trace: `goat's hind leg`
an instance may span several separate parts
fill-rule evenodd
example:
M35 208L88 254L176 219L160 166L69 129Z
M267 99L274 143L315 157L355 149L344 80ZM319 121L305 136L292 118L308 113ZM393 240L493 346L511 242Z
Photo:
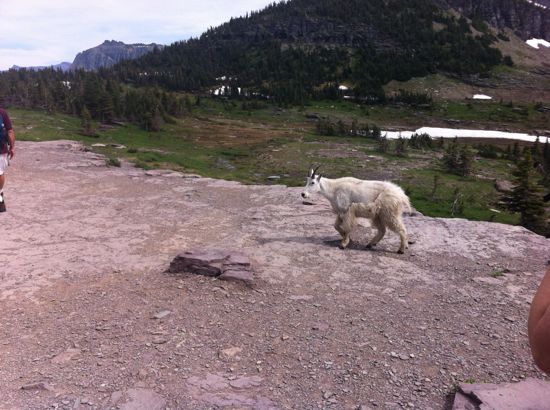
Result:
M399 221L396 221L395 225L389 226L390 229L398 234L400 238L400 246L397 252L397 253L402 254L403 254L405 250L409 247L408 244L408 234L406 229L402 221L398 220Z
M379 217L377 217L372 220L372 225L377 229L377 233L373 239L366 245L367 249L370 249L374 247L384 236L386 232L386 228L384 224L382 222Z

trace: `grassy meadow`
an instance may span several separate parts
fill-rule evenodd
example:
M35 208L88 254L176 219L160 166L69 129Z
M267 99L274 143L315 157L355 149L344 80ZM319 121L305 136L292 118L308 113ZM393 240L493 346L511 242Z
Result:
M532 106L515 107L497 103L457 102L438 103L428 110L418 110L401 106L363 106L343 101L316 102L307 107L281 108L265 103L250 109L241 103L203 98L186 117L168 120L159 132L147 132L131 124L106 126L95 123L96 137L82 136L79 118L62 114L47 114L43 112L18 109L10 109L18 140L34 141L62 139L78 140L106 156L108 165L117 166L120 160L125 160L145 169L168 168L215 178L235 180L248 184L278 183L293 186L302 186L310 164L322 164L323 175L330 177L351 175L366 179L382 179L391 180L402 185L419 211L429 216L456 217L516 224L519 217L498 207L502 197L494 188L494 179L510 179L511 162L503 159L475 158L473 175L464 178L444 172L441 168L442 149L416 150L409 148L405 156L394 155L391 141L388 153L379 153L377 140L361 137L317 136L314 120L308 120L307 115L311 113L337 121L377 124L380 128L397 127L444 126L444 120L450 118L502 129L502 124L508 121L514 124L514 130L525 131L536 125L550 127L545 118ZM105 144L105 147L92 147L93 144ZM270 176L280 177L274 183ZM123 150L114 146L123 144Z

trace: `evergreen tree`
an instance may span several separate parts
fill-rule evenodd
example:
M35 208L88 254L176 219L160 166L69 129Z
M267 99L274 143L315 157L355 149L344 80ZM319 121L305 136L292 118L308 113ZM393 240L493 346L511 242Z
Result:
M544 145L542 157L544 170L545 181L547 184L550 183L550 149L549 138L547 138L545 143Z
M153 131L160 131L164 122L162 116L158 107L154 109L154 111L152 116L150 129Z
M396 140L395 149L395 154L399 156L406 156L407 154L407 142L404 138L400 137Z
M386 153L389 149L389 146L390 144L386 136L380 136L378 139L378 145L377 150L382 153Z
M473 169L473 155L467 145L464 145L460 150L459 154L458 163L458 173L463 177L471 174Z
M341 119L337 121L336 128L337 135L343 136L347 135L347 130L345 125L343 121Z
M531 148L532 150L532 157L535 162L536 162L541 158L541 154L540 145L539 136L537 136L535 141Z
M458 144L456 138L452 143L448 144L448 145L442 158L442 164L444 169L448 172L452 173L456 173L459 167L459 159Z
M380 139L381 137L381 131L379 127L375 124L373 124L372 127L372 137L375 139Z
M442 160L443 168L448 172L464 177L472 173L473 165L473 154L467 145L463 145L460 149L456 137L451 144L449 144L443 156Z
M520 158L520 153L519 144L516 140L516 142L514 142L512 153L512 158L516 163L518 162Z
M509 160L513 159L512 158L512 152L511 145L507 145L507 147L505 153L505 158Z
M508 199L510 208L512 211L520 213L520 224L526 228L542 235L547 234L544 203L542 195L542 189L537 180L538 176L533 167L533 161L529 149L524 158L518 162L516 170L513 173L515 186L511 194Z
M83 134L87 136L91 136L94 135L94 130L93 130L91 113L90 112L86 106L84 106L81 111L80 118L81 116L81 120L82 134Z

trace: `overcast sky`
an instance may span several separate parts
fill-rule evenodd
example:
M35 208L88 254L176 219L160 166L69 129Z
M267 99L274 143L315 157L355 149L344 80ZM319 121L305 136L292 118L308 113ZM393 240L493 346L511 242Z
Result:
M15 65L22 66L37 66L57 64L64 61L72 62L77 53L101 44L105 40L115 40L127 43L152 43L167 44L199 35L210 27L214 27L234 17L242 16L247 12L261 9L274 1L270 0L148 0L96 0L89 2L74 0L0 0L0 71Z

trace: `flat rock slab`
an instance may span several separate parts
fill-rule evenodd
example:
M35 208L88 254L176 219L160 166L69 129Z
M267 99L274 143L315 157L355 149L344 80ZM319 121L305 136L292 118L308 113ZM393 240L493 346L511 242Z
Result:
M127 390L125 393L121 392L114 392L111 398L111 402L116 405L120 410L164 410L166 407L166 400L160 395L153 390L140 388L133 388Z
M208 407L200 406L196 408L216 408L249 409L273 410L278 407L268 398L263 395L261 388L264 384L263 380L260 376L232 375L220 373L213 374L209 373L203 376L195 376L189 377L186 381L186 386L191 397L198 402L207 405Z
M456 394L453 410L475 410L479 409L488 410L545 410L549 408L550 402L550 383L545 381L532 378L529 378L524 381L517 383L511 383L499 385L486 383L474 384L460 383L459 387L460 389Z
M248 283L252 282L253 274L250 261L246 255L240 252L228 250L215 250L210 249L206 250L199 250L187 251L176 256L171 263L168 271L172 273L187 272L208 276L218 277L222 280L237 281Z

